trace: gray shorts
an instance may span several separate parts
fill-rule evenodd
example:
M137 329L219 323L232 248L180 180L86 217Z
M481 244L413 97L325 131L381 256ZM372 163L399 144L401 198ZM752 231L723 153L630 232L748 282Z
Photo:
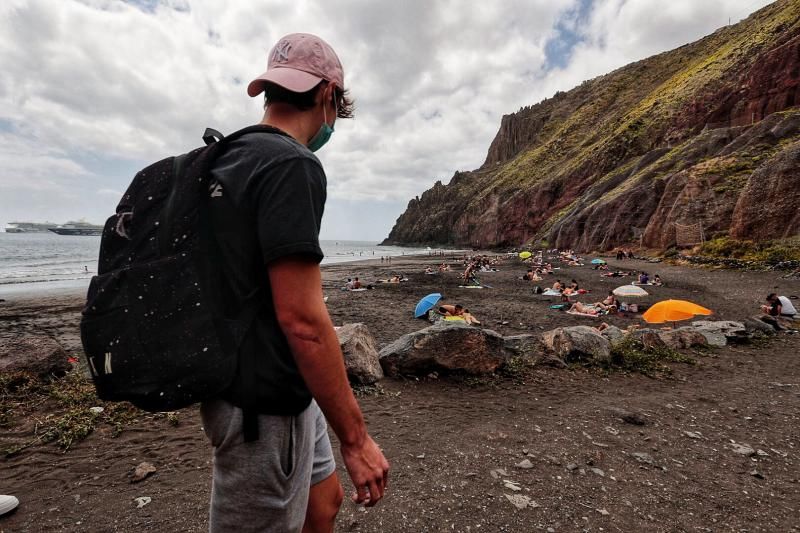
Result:
M259 440L244 443L242 431L242 410L227 402L216 400L202 404L201 411L205 432L213 447L213 476L209 523L209 532L300 532L304 523L310 487L329 477L335 470L335 463L324 417L315 401L298 416L282 416L258 415Z

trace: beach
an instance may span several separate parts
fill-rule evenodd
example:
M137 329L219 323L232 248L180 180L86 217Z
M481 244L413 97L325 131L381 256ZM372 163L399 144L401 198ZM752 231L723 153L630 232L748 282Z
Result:
M654 376L573 365L566 369L540 365L516 374L469 378L440 375L387 379L357 392L370 430L392 464L388 496L375 508L365 510L345 501L336 524L339 531L693 531L700 530L797 531L800 505L800 335L783 333L762 341L687 352L695 364L676 363ZM119 434L103 425L65 452L54 444L36 444L0 461L0 494L15 494L21 501L18 511L0 519L0 531L206 531L212 455L196 408L187 408L170 417L147 415L132 420ZM424 255L395 257L390 265L377 260L323 265L323 288L334 324L365 323L380 347L429 324L412 316L415 304L428 293L441 292L446 303L463 305L488 328L504 335L539 333L565 325L598 325L599 319L571 315L549 308L561 298L532 294L533 283L520 280L527 268L518 258L501 255L497 271L478 274L485 289L459 289L460 254L446 253L444 258ZM664 287L646 287L650 302L671 298L691 300L715 311L714 319L740 320L756 314L768 292L800 296L800 280L783 278L784 272L747 272L607 258L612 269L641 270L662 276ZM75 292L12 294L0 303L0 342L26 335L47 335L57 340L70 354L81 354L78 326L83 294ZM573 267L553 262L559 269L537 284L546 287L558 279L592 290L582 302L601 301L608 291L634 278L605 278L589 266ZM30 440L37 425L50 414L48 402L20 405L11 422L0 429L0 444ZM153 464L157 471L140 483L131 483L131 471L144 460ZM375 289L351 293L340 289L348 278L357 276ZM644 323L636 318L609 316L604 321L621 328ZM454 267L449 273L427 275L423 271L445 261ZM410 281L393 284L375 282L400 272ZM348 495L352 488L340 460L338 470ZM747 444L755 454L737 454L734 444ZM510 501L520 494L530 500L524 509ZM619 413L633 413L642 424L627 423ZM147 504L138 508L137 497L151 498Z

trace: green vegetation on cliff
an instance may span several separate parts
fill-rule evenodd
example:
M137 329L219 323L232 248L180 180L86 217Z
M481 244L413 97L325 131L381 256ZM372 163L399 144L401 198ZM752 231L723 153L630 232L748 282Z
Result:
M771 201L770 191L760 191L752 177L768 174L781 176L773 188L785 191L792 178L795 151L800 135L800 8L800 0L781 0L760 10L738 24L725 27L696 42L626 66L504 118L481 169L456 175L448 185L440 185L422 195L398 220L386 242L399 243L433 242L487 246L517 245L544 238L555 246L585 249L607 249L640 236L649 247L666 248L675 244L676 225L700 224L707 233L733 230L745 233L738 238L760 238L751 220L747 224L736 218L759 216L750 203ZM800 233L800 219L790 221L789 234ZM800 197L784 207L800 209Z

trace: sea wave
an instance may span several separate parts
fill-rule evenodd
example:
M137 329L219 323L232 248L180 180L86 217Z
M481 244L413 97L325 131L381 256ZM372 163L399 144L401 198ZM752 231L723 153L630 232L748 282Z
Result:
M64 277L36 277L32 276L27 278L22 278L0 279L0 286L37 283L61 281L89 280L90 276L85 274L80 276Z

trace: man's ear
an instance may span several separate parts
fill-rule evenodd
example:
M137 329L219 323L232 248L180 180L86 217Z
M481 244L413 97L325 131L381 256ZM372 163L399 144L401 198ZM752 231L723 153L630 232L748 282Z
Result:
M325 90L323 96L325 102L330 102L335 104L335 92L336 86L334 82L330 82L325 86Z

